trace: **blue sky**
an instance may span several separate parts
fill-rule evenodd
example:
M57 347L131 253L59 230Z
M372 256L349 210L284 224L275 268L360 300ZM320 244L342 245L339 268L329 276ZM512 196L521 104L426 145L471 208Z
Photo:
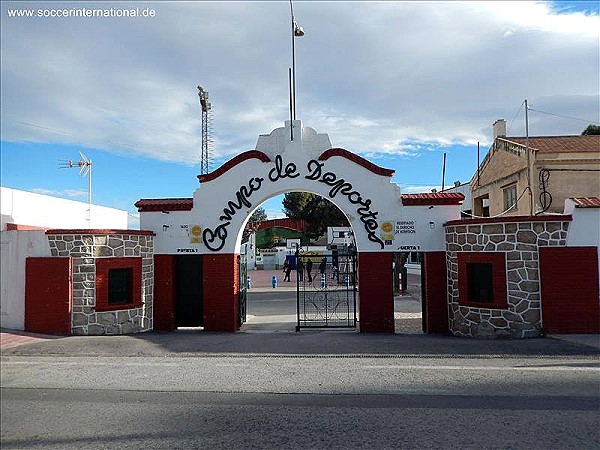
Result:
M190 197L198 186L200 143L200 115L196 85L201 84L208 90L213 107L214 168L240 152L254 148L258 135L268 133L288 119L287 69L290 65L289 2L2 2L1 129L1 186L86 201L87 181L74 169L59 169L61 160L78 160L80 150L93 160L93 203L129 211L135 227L135 202L141 198ZM297 2L293 12L307 34L297 40L297 117L320 133L329 133L333 146L346 148L396 172L393 180L406 192L426 192L441 185L443 153L447 153L446 186L457 180L467 183L476 169L478 140L483 157L491 141L491 124L498 118L507 119L510 135L524 135L524 98L530 102L530 135L579 134L588 123L599 123L599 53L600 26L597 1L571 2ZM9 10L21 9L42 10L83 7L155 9L154 18L9 18ZM264 204L270 216L280 215L279 197Z

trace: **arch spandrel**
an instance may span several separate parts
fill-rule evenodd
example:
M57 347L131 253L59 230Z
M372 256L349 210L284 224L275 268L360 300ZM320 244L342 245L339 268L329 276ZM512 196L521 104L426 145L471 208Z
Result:
M194 206L190 215L202 228L203 253L212 252L234 253L239 250L239 235L245 222L254 209L268 199L286 192L301 191L317 194L331 201L347 216L355 234L356 243L358 251L385 251L386 244L381 238L379 229L381 220L388 220L400 210L400 192L398 187L390 182L393 171L381 168L344 149L322 148L329 141L312 132L298 133L294 141L290 141L288 127L275 130L269 135L260 137L256 149L237 156L237 164L224 163L228 170L221 171L218 177L200 177L201 185L194 195ZM298 136L310 137L309 142L301 140ZM283 145L279 152L276 145Z
M355 235L357 250L361 252L376 252L444 250L443 223L448 220L458 218L458 208L402 207L399 187L390 181L394 171L376 165L345 149L333 148L326 134L319 134L309 127L303 128L300 121L294 121L294 141L290 139L290 121L285 127L276 129L268 135L260 135L255 149L241 153L211 173L199 176L200 186L194 193L192 210L177 218L187 225L188 236L182 233L169 239L160 239L159 252L166 253L190 252L206 254L239 252L242 229L252 211L268 199L287 192L300 191L317 194L333 202L348 218ZM160 234L158 221L153 228ZM175 224L174 229L179 231L179 226Z

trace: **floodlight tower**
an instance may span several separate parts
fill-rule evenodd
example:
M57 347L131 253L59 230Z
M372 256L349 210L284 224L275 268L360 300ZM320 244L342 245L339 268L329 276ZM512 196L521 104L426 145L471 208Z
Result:
M208 100L208 92L202 86L197 86L202 114L202 138L201 161L200 173L203 174L209 173L210 169L210 162L212 143L212 105Z

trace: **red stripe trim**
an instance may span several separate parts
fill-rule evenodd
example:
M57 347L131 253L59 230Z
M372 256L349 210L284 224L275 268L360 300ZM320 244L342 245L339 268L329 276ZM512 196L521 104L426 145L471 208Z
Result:
M392 177L395 171L391 169L387 169L376 165L365 159L349 151L342 148L331 148L322 153L318 158L320 161L324 161L332 157L337 156L343 157L357 164L362 166L372 172L378 175Z
M217 169L211 173L198 175L200 183L211 181L217 178L232 168L246 160L251 159L258 159L264 163L272 161L266 154L260 151L256 150L251 150L242 153L236 156L230 160L225 163Z
M112 234L133 235L143 235L152 236L156 234L152 231L146 230L121 230L99 229L52 229L45 232L46 235L71 234L94 235L108 235Z
M460 220L447 221L443 226L469 225L499 223L531 222L553 222L572 221L572 215L547 215L545 216L514 216L491 218L484 218Z

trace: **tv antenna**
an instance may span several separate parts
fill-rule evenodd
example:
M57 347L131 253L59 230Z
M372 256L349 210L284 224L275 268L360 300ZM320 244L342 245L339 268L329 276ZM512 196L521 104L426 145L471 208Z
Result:
M80 169L79 176L88 176L88 208L86 212L86 220L88 228L91 228L91 216L92 194L92 160L87 157L84 153L80 151L81 160L75 162L71 160L66 161L64 160L60 162L59 167L62 168L68 168L79 167Z
M213 140L212 139L212 105L208 100L208 92L202 86L197 86L202 114L202 142L201 157L200 174L206 174L210 172L210 160Z

